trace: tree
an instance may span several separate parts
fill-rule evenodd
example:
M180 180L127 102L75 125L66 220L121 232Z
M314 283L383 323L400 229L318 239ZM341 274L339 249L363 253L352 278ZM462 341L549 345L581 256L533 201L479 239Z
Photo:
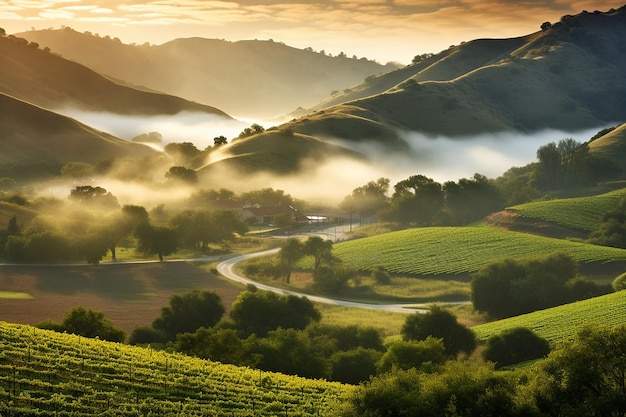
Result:
M306 333L292 328L278 328L269 332L266 338L262 339L253 339L254 345L250 347L252 356L257 357L258 361L254 366L264 370L283 373L293 375L297 375L308 378L321 378L326 377L328 373L325 361L312 344Z
M382 355L380 351L370 349L366 349L362 347L358 347L352 350L335 352L329 359L331 369L330 374L330 379L334 381L338 381L343 383L356 385L369 380L373 376L377 373L376 364Z
M340 293L346 286L349 280L357 276L358 273L355 269L338 264L320 267L314 271L313 276L314 286L323 293L334 294Z
M283 296L270 292L261 291L253 292L247 291L240 294L233 303L230 315L241 335L245 337L254 334L260 337L265 336L270 331L279 327L286 328L303 329L312 322L320 320L320 314L315 308L311 301L304 297L300 298L295 296Z
M121 239L132 234L137 230L143 227L148 227L149 223L149 217L148 213L144 207L135 205L124 205L121 209L119 213L116 213L110 217L101 231L108 237L109 247L113 261L117 261L116 254L116 248Z
M226 145L228 142L227 138L224 136L219 136L214 138L214 147L216 147L216 148L223 145Z
M570 257L564 254L557 253L546 257L527 261L522 261L507 259L487 265L472 275L471 288L471 297L475 310L486 312L493 317L501 318L526 313L540 309L551 307L572 301L580 295L573 290L581 285L573 282L568 286L568 282L572 281L577 276L577 263ZM598 289L596 294L602 290Z
M332 248L333 242L330 240L324 240L318 236L310 236L305 243L304 249L305 253L314 257L314 272L321 266L323 260L330 260L332 257Z
M192 169L187 168L183 166L174 166L169 168L168 172L165 175L166 178L173 181L178 181L189 184L194 184L198 183L198 176L196 171Z
M541 412L548 416L587 416L592 417L609 416L620 417L626 415L626 359L626 325L611 327L597 324L587 326L578 332L573 341L568 341L550 354L547 359L540 364L535 376L533 392L537 406Z
M176 231L173 229L165 227L156 227L149 224L142 224L136 231L136 233L138 240L137 250L145 255L157 254L161 263L164 259L164 256L168 256L175 251L178 245L178 237Z
M446 359L445 347L442 339L434 338L430 336L425 339L418 341L399 341L390 345L380 360L378 367L379 372L384 373L400 370L407 370L412 368L423 371L430 372L434 371L434 366L442 364Z
M289 283L292 271L294 266L304 255L304 245L296 238L288 238L285 242L280 250L278 255L283 273L286 283Z
M238 337L237 330L231 329L223 329L202 327L193 333L186 333L178 334L174 346L174 350L189 355L204 359L238 365L243 365L247 349L245 341Z
M202 154L202 153L192 142L183 142L181 143L168 143L164 148L164 152L172 158L177 165L184 167L197 167Z
M545 31L552 27L552 25L549 21L542 23L540 28L541 28L542 31Z
M395 221L405 225L430 226L435 223L443 208L444 200L444 196L441 184L423 175L414 175L397 183L394 187L394 193L391 199L389 210L385 212L384 218L388 220Z
M51 328L57 330L92 338L98 337L101 339L114 342L123 342L125 338L125 334L123 330L115 326L110 320L106 318L102 312L96 312L81 306L71 309L65 316L60 326L50 322L43 322L37 327L46 328Z
M106 255L111 245L111 242L109 238L105 233L99 232L92 232L82 236L75 242L76 250L85 260L88 264L97 265Z
M220 298L215 292L201 291L196 290L183 295L175 295L171 297L169 306L162 308L160 317L155 320L152 325L154 329L163 333L168 341L174 341L179 333L192 333L202 327L212 327L220 321L225 311L224 307Z
M472 353L476 347L476 342L475 337L472 331L458 322L455 316L447 310L435 304L428 313L423 314L418 312L407 317L402 327L401 332L404 340L412 340L416 341L425 340L429 337L440 338L443 340L446 355L452 357L456 357L460 352L468 355Z
M447 217L446 224L462 225L467 224L480 219L489 214L504 209L503 199L495 185L492 183L483 175L476 173L471 179L461 178L457 183L450 181L444 183L443 188L445 199L445 210Z
M604 215L602 222L597 230L592 233L589 240L591 243L620 248L626 248L626 197L623 197L617 207Z
M354 189L350 195L345 197L340 206L341 209L350 213L355 213L362 217L372 217L380 210L387 206L388 203L387 192L388 194L390 179L382 177L374 181L370 181L365 185Z
M490 366L476 366L468 362L449 361L434 373L423 373L413 368L408 370L400 370L373 378L370 382L357 387L337 414L341 417L408 416L433 417L449 416L462 417L487 417L508 416L512 417L525 415L519 411L514 402L515 388L515 381L511 375L504 373L494 373Z
M98 186L95 187L87 185L78 186L71 190L69 198L74 201L94 207L109 208L118 208L119 204L118 199L105 189Z
M522 327L508 329L497 335L490 337L487 341L486 347L482 354L485 359L494 363L496 368L515 364L534 359L538 359L547 356L550 352L550 346L548 342L529 329Z

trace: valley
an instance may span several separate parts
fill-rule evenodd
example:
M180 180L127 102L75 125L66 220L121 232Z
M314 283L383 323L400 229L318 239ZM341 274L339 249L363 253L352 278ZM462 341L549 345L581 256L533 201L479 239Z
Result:
M456 415L567 416L575 409L588 416L624 415L622 381L612 378L625 369L626 209L626 6L614 9L565 15L558 22L537 22L538 31L509 38L469 40L436 53L420 54L407 66L292 47L278 41L178 38L159 45L132 43L66 27L0 35L0 415L172 415L259 416ZM607 381L600 395L577 379L587 363L594 363L592 380Z

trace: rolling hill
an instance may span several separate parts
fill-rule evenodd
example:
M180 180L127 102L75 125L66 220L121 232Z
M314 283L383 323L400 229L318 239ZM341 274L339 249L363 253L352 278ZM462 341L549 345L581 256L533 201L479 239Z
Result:
M70 161L93 163L102 159L155 154L154 150L143 145L128 142L96 130L77 121L4 94L0 93L0 142L2 149L0 156L0 176L9 176L17 179L34 178L49 175L57 175L60 167Z
M626 124L622 124L614 129L610 132L590 142L589 145L590 152L594 155L606 158L614 163L617 167L626 167Z
M415 131L434 136L440 135L458 137L505 131L535 132L544 129L575 130L600 127L626 119L626 46L623 41L626 36L626 6L616 10L565 16L558 22L539 32L513 39L479 39L456 46L405 68L369 79L360 85L344 91L311 108L313 112L289 123L289 127L295 131L322 137L340 137L357 141L368 139L386 142L399 136L398 131ZM346 123L351 129L340 129Z
M24 37L110 77L172 94L192 100L217 106L231 114L248 117L267 118L288 112L300 106L309 106L326 98L334 90L357 84L367 77L387 72L396 68L394 64L383 65L364 58L348 57L344 55L332 57L309 48L301 50L273 41L248 40L235 42L213 39L196 38L176 39L161 45L127 45L116 39L78 32L68 28L57 30L48 30L24 32L17 35Z
M204 113L231 119L227 114L215 108L184 100L175 96L140 90L116 83L86 67L58 56L45 49L40 49L37 44L12 36L0 37L0 92L51 110L60 110L68 107L88 111L130 115L173 115L184 111ZM114 61L110 56L106 58Z

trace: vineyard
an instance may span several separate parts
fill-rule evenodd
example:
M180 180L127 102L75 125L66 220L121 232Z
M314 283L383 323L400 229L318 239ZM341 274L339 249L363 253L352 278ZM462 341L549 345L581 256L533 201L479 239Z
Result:
M490 337L510 328L521 327L529 328L553 344L569 340L582 327L587 324L599 323L610 326L623 325L626 319L626 290L606 295L556 307L471 327L479 340L484 342Z
M493 262L508 258L521 259L542 256L558 252L562 252L583 263L596 262L604 263L616 261L626 261L626 250L502 230L497 228L482 225L474 227L434 227L409 229L341 243L332 246L334 254L348 264L361 270L370 270L379 265L394 273L420 275L454 275L474 272Z
M0 322L0 415L70 416L75 417L100 415L111 416L317 416L333 415L332 410L351 390L351 386L255 370L142 348L90 339L74 335L43 330L34 327Z
M524 217L556 223L568 227L581 230L590 231L596 230L599 226L602 220L603 215L616 207L621 199L626 195L626 189L623 189L596 196L533 202L514 206L507 209L516 213Z

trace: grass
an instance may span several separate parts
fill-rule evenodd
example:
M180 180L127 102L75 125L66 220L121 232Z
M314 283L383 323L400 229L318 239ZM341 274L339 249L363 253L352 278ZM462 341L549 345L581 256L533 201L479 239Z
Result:
M382 266L391 273L430 276L462 275L474 272L493 262L508 258L520 259L538 257L558 252L566 253L580 263L597 263L626 262L626 250L599 246L502 230L497 228L483 225L467 227L434 227L411 229L335 244L333 253L349 265L362 270L371 270L378 266Z
M507 208L524 217L534 219L556 223L571 228L588 231L593 231L597 229L602 221L603 215L617 207L620 201L626 194L626 189L621 189L599 195L588 197L571 198L532 202Z
M622 325L626 316L626 290L606 295L530 313L475 326L472 329L480 341L484 342L490 337L498 334L505 330L516 327L525 327L532 330L552 344L556 344L570 340L578 329L588 324L600 323L610 326Z
M18 299L20 300L31 299L35 298L33 296L25 292L7 291L0 291L0 299L14 299L14 300Z
M316 304L316 307L320 312L322 316L321 323L330 325L343 326L357 325L365 327L372 327L379 331L383 337L394 336L400 334L400 330L408 315L404 313L387 312L383 311L363 309L324 304Z

